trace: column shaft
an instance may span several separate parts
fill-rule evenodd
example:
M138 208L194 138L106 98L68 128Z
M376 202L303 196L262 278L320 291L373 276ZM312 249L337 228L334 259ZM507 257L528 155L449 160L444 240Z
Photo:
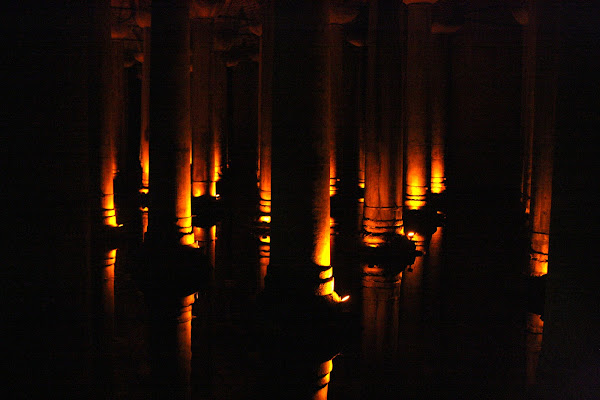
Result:
M378 0L370 3L368 36L367 40L368 50L368 63L366 97L366 128L364 136L365 156L365 195L363 221L363 228L368 244L375 245L383 241L382 235L394 233L395 215L394 154L394 137L399 135L399 98L398 94L400 74L399 55L400 51L399 12L399 3L385 0Z
M419 209L425 206L430 177L428 168L429 148L427 110L427 78L429 45L431 25L431 4L423 3L407 4L407 51L405 101L406 140L405 161L405 198L404 205L409 209Z
M191 95L192 154L192 196L197 197L205 195L214 197L216 193L216 183L214 179L215 164L214 149L214 133L211 126L212 74L213 19L208 18L192 19L191 26L192 62L191 87Z
M141 125L140 158L140 162L142 169L142 190L147 192L149 184L149 132L150 88L150 62L151 40L151 31L150 27L142 27L143 41L143 56L141 86L141 109L140 113Z
M189 1L183 1L153 3L152 16L152 56L150 114L150 158L156 167L150 177L150 207L152 211L149 220L149 232L171 244L175 238L179 243L188 245L194 243L191 224L191 182L190 175L191 137L190 114L190 46Z
M259 102L259 164L260 211L263 222L269 222L271 210L271 148L272 126L272 82L273 78L272 74L273 66L273 13L272 2L269 3L264 12L262 28L262 34L260 39Z
M280 277L279 283L297 291L308 292L318 295L327 295L333 293L333 279L330 261L329 145L326 132L325 97L327 78L326 50L324 30L326 23L325 5L320 2L293 1L293 8L287 3L275 2L273 79L272 191L271 252L271 263L269 274Z
M327 89L328 99L326 111L327 113L327 132L329 140L330 156L330 196L337 194L339 175L337 162L338 154L338 141L342 124L342 118L343 72L343 55L344 33L343 25L339 24L328 24L326 30L328 53L328 84Z
M444 192L446 188L445 165L445 141L448 124L447 120L448 116L448 86L449 80L448 67L449 63L448 52L448 36L444 34L440 33L431 36L431 52L429 93L431 117L431 192L436 194Z

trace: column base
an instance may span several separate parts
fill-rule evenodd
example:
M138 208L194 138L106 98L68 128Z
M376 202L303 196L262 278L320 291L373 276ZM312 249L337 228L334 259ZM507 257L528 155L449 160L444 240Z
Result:
M216 196L203 195L198 197L192 197L192 212L193 216L192 221L193 226L204 228L208 228L215 225L223 219L226 211L221 199Z
M416 210L404 210L403 214L404 234L415 233L422 235L420 236L428 237L435 233L438 227L443 225L444 218L444 214L438 212L432 207L428 206L424 208Z
M396 235L391 235L385 238L378 246L374 247L367 245L361 247L359 257L360 255L361 262L369 266L376 266L391 271L402 271L408 266L413 264L416 257L421 256L422 252L416 250L415 243L409 240L406 236Z
M208 259L199 248L181 245L174 241L160 240L147 233L146 238L137 256L137 264L134 273L134 278L147 298L157 302L168 301L174 298L183 298L204 289L208 284L212 267Z

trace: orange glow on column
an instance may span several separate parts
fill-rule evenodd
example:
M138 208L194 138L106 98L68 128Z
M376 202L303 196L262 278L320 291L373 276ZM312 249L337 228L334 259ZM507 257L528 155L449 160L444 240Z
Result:
M267 269L270 262L270 236L266 235L259 236L259 259L258 282L258 287L261 291L265 288L264 280L267 273Z
M318 242L316 243L315 248L313 255L313 260L317 265L322 266L330 266L330 237L329 226L326 233L326 238L324 237L319 238Z
M267 224L271 222L271 216L265 215L263 215L259 217L259 221L263 223L267 223Z
M437 194L442 193L445 189L444 163L443 158L437 156L436 150L432 147L431 182L431 193Z
M431 4L406 1L407 5L407 58L411 61L407 63L406 72L405 96L407 100L404 104L406 116L406 147L404 157L406 170L405 175L405 198L404 205L410 210L420 209L425 206L427 190L430 182L430 177L428 171L428 160L430 156L427 136L428 116L427 83L426 79L428 71L428 51L430 43L431 21Z
M549 235L544 233L532 232L531 245L530 263L529 265L530 269L529 273L533 276L541 276L548 273L548 262L549 240Z
M429 65L430 69L430 89L429 94L430 98L431 126L431 193L437 194L442 193L445 189L445 139L447 128L447 115L448 79L447 75L448 61L448 44L446 35L440 33L431 36L431 61Z
M528 385L534 385L536 382L536 374L542 343L544 322L541 319L540 314L528 313L527 317L526 338L526 379Z
M143 54L144 52L142 67L141 120L141 130L140 153L139 157L142 170L142 188L148 188L149 182L149 113L150 91L150 27L143 27Z
M425 206L426 202L427 186L425 180L426 174L423 173L423 168L425 168L426 161L424 157L419 157L419 160L423 162L422 168L414 168L418 171L411 173L411 168L407 168L410 175L407 175L406 180L405 206L410 210L420 209Z

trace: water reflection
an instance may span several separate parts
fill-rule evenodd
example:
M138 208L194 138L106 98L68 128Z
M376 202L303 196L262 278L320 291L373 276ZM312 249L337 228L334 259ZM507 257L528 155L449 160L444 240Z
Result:
M215 268L193 305L166 301L161 303L148 296L140 298L120 296L117 300L150 304L148 320L137 323L148 326L150 336L133 339L145 342L149 352L137 351L136 357L148 357L147 361L136 361L137 371L128 371L129 376L136 376L133 386L119 391L135 394L132 398L148 398L157 393L181 398L204 399L288 398L305 399L395 398L402 396L427 399L448 389L451 393L465 393L452 386L456 371L467 371L475 367L453 362L457 360L473 360L473 350L467 348L468 356L456 357L453 345L458 342L464 344L475 334L453 319L457 313L452 308L458 294L447 286L446 229L440 227L429 237L413 235L411 239L424 254L405 270L361 262L358 251L360 238L356 230L357 211L362 203L356 200L351 211L331 210L336 216L330 223L332 265L336 270L336 288L343 295L351 295L341 318L336 321L313 321L308 310L299 313L287 312L285 323L265 319L259 305L271 249L269 231L256 222L237 224L241 211L210 228L193 228L197 245ZM541 336L530 323L527 339L523 363L523 375L533 376ZM121 353L117 362L117 373L128 368ZM117 315L117 330L124 335L122 327L124 312ZM519 370L518 362L503 362ZM124 259L118 265L128 268ZM146 363L150 366L151 375L145 369ZM117 304L119 311L125 306Z

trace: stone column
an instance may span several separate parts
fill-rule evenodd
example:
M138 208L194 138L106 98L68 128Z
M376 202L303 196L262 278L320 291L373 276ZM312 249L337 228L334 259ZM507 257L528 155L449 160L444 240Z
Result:
M139 280L150 310L150 350L153 388L157 398L190 399L191 347L191 310L197 288L207 282L207 276L200 276L200 266L209 271L209 263L200 257L200 251L195 248L191 211L191 167L190 76L190 1L186 0L152 1L152 49L150 115L150 158L152 165L149 184L150 208L148 231L141 258L143 265Z
M273 40L273 33L274 26L273 21L273 2L269 1L265 6L263 12L263 20L261 29L259 55L259 113L258 124L259 128L258 132L259 148L259 174L260 222L266 223L270 223L271 203L271 148L272 126L272 98Z
M272 175L271 263L269 267L266 286L294 297L327 296L333 294L333 274L330 261L329 145L326 131L325 100L327 77L326 62L325 29L327 22L326 5L321 2L309 2L297 0L290 3L275 2L274 19L273 100Z
M95 161L93 170L96 199L95 206L91 260L94 266L92 277L92 296L94 307L93 323L95 344L99 350L98 373L102 378L105 396L110 393L113 382L112 344L114 333L114 272L117 249L115 238L117 224L114 197L114 180L116 164L115 147L116 130L118 126L118 86L119 80L115 79L117 70L115 63L115 49L111 40L110 1L96 1L95 12L92 22L92 30L90 60L94 62L89 75L94 77L90 85L91 136L93 143Z
M196 18L191 21L192 68L191 79L191 106L192 144L192 195L196 197L205 196L216 197L216 183L214 179L215 162L214 151L214 139L211 127L211 107L212 57L213 31L214 22L212 18Z
M370 246L377 246L386 241L386 236L394 235L396 214L394 173L395 155L394 147L395 139L400 135L399 124L400 44L399 17L399 3L388 0L377 0L370 2L367 44L368 48L368 63L366 97L366 128L364 136L365 156L365 188L363 222L363 234L365 243Z
M227 111L227 68L222 53L222 48L218 47L214 42L211 57L212 72L211 77L211 125L213 141L213 154L214 162L213 181L216 182L216 189L217 197L220 196L218 183L228 167L227 144L227 129L226 125Z
M142 214L142 239L148 229L148 205L147 196L149 189L149 139L150 133L149 129L150 113L150 81L151 27L151 13L146 9L139 8L136 12L136 21L138 25L142 30L143 50L141 82L141 99L140 122L141 129L140 136L140 149L139 158L142 171L142 179L140 193L142 200L140 206L140 210Z
M327 116L327 133L329 138L330 154L330 196L335 195L338 191L339 172L340 167L338 164L338 143L341 139L341 133L343 122L343 109L342 104L344 92L343 65L344 67L343 52L345 40L344 25L352 21L357 16L357 11L347 5L343 5L338 1L329 1L327 2L328 23L326 27L327 65L328 72L327 79L327 89L326 94L327 98L325 111Z
M430 181L429 162L429 147L427 109L427 83L428 59L431 29L431 6L437 0L403 0L407 7L407 36L406 87L404 91L405 96L406 146L404 157L405 163L405 191L404 206L411 210L422 209L426 204Z
M431 171L430 190L432 194L438 194L443 193L446 189L445 162L445 143L448 127L448 108L449 72L449 59L448 36L444 27L437 25L432 26L430 69L428 90L429 96L429 104L431 115Z
M184 245L191 245L194 241L192 231L190 162L191 148L190 103L190 43L189 0L159 1L152 5L152 53L150 113L150 159L156 168L150 176L150 207L149 232L158 239L169 243L178 242Z
M556 17L549 13L551 8L533 0L521 12L519 20L524 24L523 49L522 125L525 147L523 157L523 188L522 192L525 208L529 212L530 244L530 260L526 273L533 284L529 286L529 298L533 300L528 309L526 326L527 364L527 384L536 383L536 369L542 342L544 323L541 317L543 311L540 305L543 304L542 291L538 289L543 287L541 277L548 273L548 257L549 253L554 147L557 72L556 39Z

